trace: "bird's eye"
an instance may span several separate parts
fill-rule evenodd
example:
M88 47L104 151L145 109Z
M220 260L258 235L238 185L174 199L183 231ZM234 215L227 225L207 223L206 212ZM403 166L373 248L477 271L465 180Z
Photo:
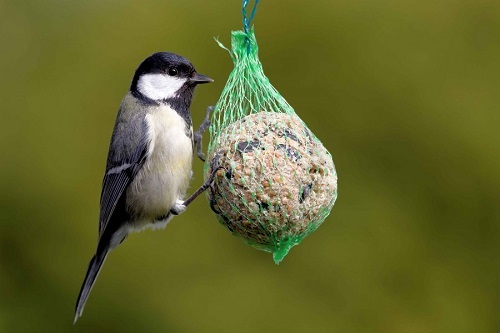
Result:
M168 75L172 76L176 76L178 73L177 69L175 68L169 68L168 71Z

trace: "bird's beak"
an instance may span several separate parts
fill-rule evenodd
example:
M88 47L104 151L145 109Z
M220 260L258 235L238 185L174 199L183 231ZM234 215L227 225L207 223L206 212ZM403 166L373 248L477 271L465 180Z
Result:
M195 83L197 84L210 83L214 81L214 80L202 74L196 73L194 73L190 80Z

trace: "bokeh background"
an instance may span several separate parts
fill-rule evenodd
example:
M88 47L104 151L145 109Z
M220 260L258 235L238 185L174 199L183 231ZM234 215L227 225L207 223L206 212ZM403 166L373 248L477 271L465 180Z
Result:
M79 323L72 325L75 300L96 243L99 195L109 140L120 100L127 90L135 68L148 55L159 50L169 50L189 57L199 71L216 79L215 84L198 87L192 109L195 126L201 122L206 106L215 104L233 65L227 53L216 45L212 37L217 35L228 46L230 31L241 28L240 0L200 1L0 0L0 149L0 332L500 332L500 174L499 170L500 78L500 2L495 0L317 0L313 1L261 0L254 22L265 72L276 87L332 153L339 176L339 199L325 224L292 250L278 267L269 254L252 249L219 225L201 196L185 214L174 219L165 230L132 235L109 256ZM193 189L202 183L202 162L195 161Z

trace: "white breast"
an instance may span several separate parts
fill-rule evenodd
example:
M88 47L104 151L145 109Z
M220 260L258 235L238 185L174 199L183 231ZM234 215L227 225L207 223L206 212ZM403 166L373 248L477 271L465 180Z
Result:
M145 116L148 127L149 148L145 163L127 191L127 207L133 212L137 219L153 221L160 216L168 213L178 199L183 199L186 193L191 175L192 161L193 156L192 139L186 135L186 124L184 119L168 106L163 106L159 111Z

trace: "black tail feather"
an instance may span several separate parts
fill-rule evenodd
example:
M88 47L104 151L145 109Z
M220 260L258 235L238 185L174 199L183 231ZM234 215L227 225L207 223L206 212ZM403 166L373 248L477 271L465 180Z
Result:
M90 294L92 288L96 280L108 253L107 249L102 251L98 251L91 260L87 271L85 279L82 286L77 300L75 313L74 324L81 316L87 300Z

